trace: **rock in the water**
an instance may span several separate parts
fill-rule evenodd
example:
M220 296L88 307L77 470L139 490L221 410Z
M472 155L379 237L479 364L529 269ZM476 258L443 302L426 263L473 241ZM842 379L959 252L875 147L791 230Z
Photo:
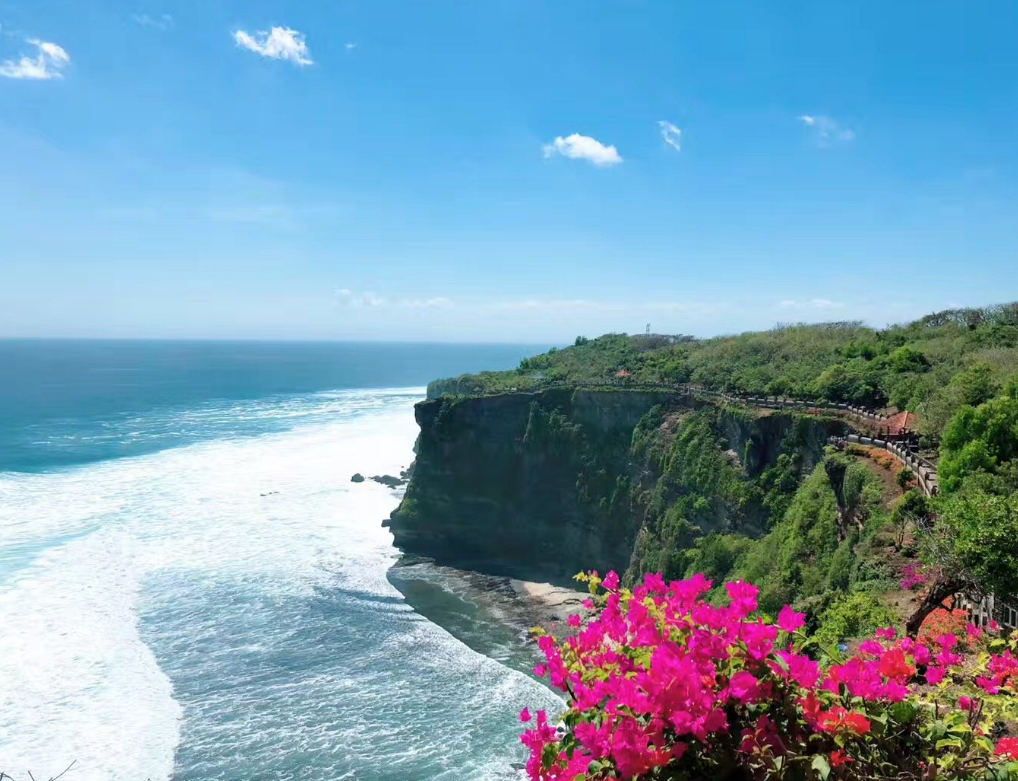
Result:
M405 478L396 477L391 475L385 475L377 476L371 476L371 480L391 488L396 488L402 486L407 482Z
M365 477L359 473L355 473L351 478L351 482L356 483L361 483L365 481Z

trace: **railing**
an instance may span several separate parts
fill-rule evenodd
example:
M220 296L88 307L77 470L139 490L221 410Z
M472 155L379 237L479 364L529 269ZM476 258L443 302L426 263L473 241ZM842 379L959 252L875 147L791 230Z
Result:
M764 409L787 409L807 411L822 410L845 414L876 424L889 422L890 418L876 410L850 404L801 399L783 396L760 396L736 394L687 383L658 383L634 382L624 379L605 380L546 380L528 388L526 392L534 392L563 387L588 388L622 388L635 391L665 391L691 396L701 396ZM844 441L882 448L893 455L915 473L919 486L926 496L935 496L938 490L935 464L913 452L909 446L917 447L918 437L913 432L905 430L893 434L878 427L878 438L853 434L843 438L830 438L834 445ZM514 387L501 392L519 392Z
M463 395L477 395L481 396L523 392L534 393L557 388L618 388L636 391L663 391L717 398L725 401L768 409L821 410L847 414L870 423L889 423L890 417L876 410L852 404L795 398L784 396L758 396L746 394L735 394L688 383L642 382L614 378L602 380L542 380L521 389L516 387L488 390L478 387ZM917 441L919 437L913 432L904 429L895 435L878 427L877 432L880 437L892 441L900 440ZM933 464L926 462L931 468Z
M926 459L920 457L897 442L854 434L843 437L831 437L829 441L836 446L842 446L847 443L863 445L882 449L888 452L913 471L921 491L928 497L932 497L938 494L938 483L936 469L934 465Z
M1018 629L1018 605L1014 602L997 597L991 593L978 598L971 597L963 593L955 594L954 601L956 608L965 610L968 614L971 622L980 627L985 627L992 621L996 621L1002 627L1011 631Z
M598 380L540 380L522 388L514 387L487 390L483 388L472 388L470 392L461 395L499 395L503 393L524 392L536 392L559 387L612 388L622 388L630 390L661 390L712 396L740 403L747 403L770 408L808 408L848 412L859 417L878 422L889 421L889 417L877 411L856 405L795 398L784 396L757 396L746 394L735 394L689 383L649 382L640 382L617 378Z

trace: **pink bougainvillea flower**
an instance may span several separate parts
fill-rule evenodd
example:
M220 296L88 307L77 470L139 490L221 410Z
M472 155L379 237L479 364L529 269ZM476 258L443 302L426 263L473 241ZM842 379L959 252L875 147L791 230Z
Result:
M888 650L880 657L879 668L880 673L885 677L891 679L906 680L912 677L915 673L915 668L908 663L904 653L899 646Z
M913 661L918 665L928 665L932 660L932 655L927 647L922 645L915 645L912 651L913 657Z
M528 708L524 707L519 716L520 721L526 723L532 721L532 716Z
M1018 714L1015 686L1018 681L1018 658L1010 650L964 659L974 632L943 632L940 624L915 641L884 628L835 663L809 658L812 646L802 633L804 616L784 606L773 623L757 611L758 589L747 582L725 583L728 600L706 599L713 584L702 575L666 584L662 575L648 574L632 591L620 589L616 574L608 573L585 621L571 615L567 623L577 630L561 641L546 633L536 640L545 660L534 671L564 693L568 706L559 727L550 725L545 711L536 712L536 724L526 708L519 716L528 725L520 739L529 752L525 768L531 781L588 781L611 778L644 781L661 778L707 778L734 772L763 781L813 778L826 759L829 780L881 776L877 768L896 767L904 778L930 778L930 768L982 768L992 774L977 778L1002 777L1005 762L1018 761L1018 738L939 745L928 736L946 711L955 707L968 712L973 735L989 735L999 714ZM944 773L939 781L975 781L976 776ZM931 688L949 679L952 685Z
M805 626L805 614L795 612L791 607L786 605L779 611L777 622L779 627L784 631L791 634Z
M735 674L730 681L728 688L728 693L730 697L740 704L745 704L756 701L759 697L761 692L758 679L751 673L744 670Z
M841 707L835 707L829 711L820 713L818 721L821 731L832 733L843 732L849 732L860 736L869 733L872 724L863 714L848 711Z
M804 655L797 654L790 651L781 651L776 654L784 662L788 669L787 677L802 687L808 689L815 687L820 676L819 664L815 661ZM780 666L776 666L779 671Z
M860 653L874 657L879 657L885 650L883 645L879 642L875 640L869 640L860 644L858 649Z
M1018 760L1018 738L1014 737L1004 737L997 744L994 752L996 756L1003 756L1013 760Z
M831 753L829 759L831 767L836 769L855 761L852 757L848 756L844 750L840 749L837 749Z
M741 581L733 581L724 584L730 599L730 608L736 615L747 616L757 610L757 598L760 590L754 585Z

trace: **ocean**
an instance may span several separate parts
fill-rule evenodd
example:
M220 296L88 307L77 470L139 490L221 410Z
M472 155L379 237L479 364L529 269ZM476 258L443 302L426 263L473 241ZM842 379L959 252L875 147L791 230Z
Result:
M381 522L399 502L399 493L374 482L351 483L351 474L396 474L411 463L417 430L412 411L429 379L482 369L510 367L536 348L519 346L50 341L0 340L0 703L0 770L19 780L50 778L74 762L66 781L231 780L483 781L515 778L512 764L521 760L517 715L522 706L558 708L560 700L523 670L530 664L519 640L438 569L416 569L413 609L389 580L398 554ZM456 636L423 616L441 616Z

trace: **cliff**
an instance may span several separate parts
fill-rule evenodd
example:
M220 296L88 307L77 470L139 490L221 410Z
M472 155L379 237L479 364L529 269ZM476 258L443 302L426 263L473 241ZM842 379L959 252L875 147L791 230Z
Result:
M430 398L415 407L420 430L415 471L403 502L388 521L398 547L410 554L432 557L440 563L526 579L565 582L582 569L630 571L632 576L651 568L667 572L685 569L685 551L704 534L736 532L753 537L764 534L779 503L773 495L777 481L792 491L821 457L827 436L841 424L788 413L759 414L701 403L669 391L585 390L558 388L539 392L472 397Z
M389 522L397 545L406 552L435 558L439 562L497 574L563 582L583 568L626 568L638 526L629 510L628 492L630 465L626 462L633 430L652 406L675 401L672 394L648 392L575 391L559 389L530 394L522 393L476 398L441 398L418 403L415 413L420 429L414 475L403 501Z

